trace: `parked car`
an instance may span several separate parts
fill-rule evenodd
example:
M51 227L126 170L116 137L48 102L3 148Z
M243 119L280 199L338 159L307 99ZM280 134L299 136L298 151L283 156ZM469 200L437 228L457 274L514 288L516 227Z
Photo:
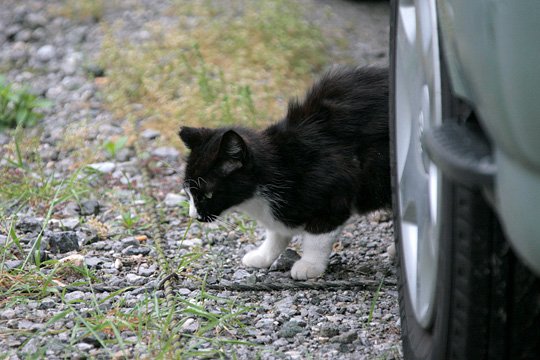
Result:
M391 3L391 41L390 74L392 165L396 243L400 272L399 289L403 347L405 359L540 359L540 40L540 0L507 1L499 0L396 0Z

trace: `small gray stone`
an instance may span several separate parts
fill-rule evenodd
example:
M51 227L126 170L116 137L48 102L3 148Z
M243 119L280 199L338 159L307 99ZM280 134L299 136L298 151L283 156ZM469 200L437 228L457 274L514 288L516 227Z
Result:
M85 257L85 263L88 267L92 268L96 267L100 264L104 263L105 262L102 258L98 257Z
M5 145L9 143L11 139L11 137L6 134L2 132L1 134L0 132L0 145Z
M83 300L85 297L85 293L81 291L72 291L74 292L69 292L64 295L64 299L66 302L70 302L78 300Z
M60 222L60 227L66 230L75 230L80 224L80 222L78 218L67 218L65 219L61 219Z
M250 275L251 274L247 271L243 269L239 269L234 272L233 277L234 280L243 280L249 277Z
M87 352L95 347L93 346L95 345L84 342L83 342L76 344L77 349L84 353L85 352Z
M5 31L5 34L8 39L13 40L16 36L17 33L22 30L22 26L18 24L13 24L9 26L8 26Z
M40 41L46 38L46 31L42 28L38 28L32 31L32 39L35 41Z
M4 264L4 269L7 270L11 270L19 267L22 266L23 262L22 260L6 260Z
M44 309L42 310L49 309L55 307L57 303L54 299L50 298L43 298L39 304L39 309Z
M34 337L33 337L23 346L22 351L23 353L28 354L33 354L37 353L38 349L39 342L38 338Z
M66 252L79 250L78 238L75 232L69 231L65 231L61 232L48 232L41 242L42 250L47 250L54 254L66 253Z
M139 275L147 277L152 275L157 271L157 267L154 263L154 265L146 266L141 266L138 271L138 273Z
M127 147L120 149L115 155L115 159L120 162L125 162L129 161L133 156L134 158L134 153L132 149L128 147Z
M140 246L140 242L135 237L131 236L130 236L114 243L112 246L113 250L117 251L117 252L127 248L130 247L136 247Z
M63 78L61 83L64 88L69 91L74 91L80 88L83 84L83 80L77 77L67 76Z
M179 290L178 288L178 293L181 295L185 296L190 295L192 291L186 288L180 288Z
M23 62L27 61L28 57L28 52L27 48L24 43L20 42L17 42L12 48L9 54L9 59L13 62L17 63L18 62Z
M165 205L169 207L174 207L179 205L188 200L185 196L178 194L172 193L168 193L165 198L164 201Z
M180 242L180 245L183 247L189 248L193 247L202 246L203 242L201 239L197 238L193 238L191 239L185 239Z
M330 324L326 324L322 326L320 330L320 336L330 338L338 335L339 334L339 330L337 326L337 325Z
M340 335L336 336L332 338L332 342L335 342L343 344L349 344L351 343L358 338L358 336L357 332L353 330L354 331L349 331Z
M52 86L47 90L45 95L46 97L47 98L52 100L57 99L61 97L64 91L64 89L60 86Z
M24 217L17 222L16 227L16 228L22 232L27 233L36 233L41 231L42 227L42 220L37 218L31 217Z
M36 57L39 61L43 62L47 62L53 59L56 55L56 49L51 45L45 45L41 47L40 47L36 53Z
M79 210L80 215L84 216L95 215L99 214L100 208L100 204L97 200L93 200L91 199L89 200L85 200L81 202Z
M24 19L24 23L29 27L33 29L39 27L45 27L47 24L47 18L43 15L44 14L31 12L26 15Z
M43 327L43 324L36 323L32 321L25 319L21 319L17 324L17 328L23 330L34 330L39 329Z
M300 333L304 330L297 322L293 321L289 321L285 323L284 323L281 328L278 332L278 336L284 338L291 338L295 336L296 334Z
M152 140L157 138L161 136L160 132L156 130L152 129L147 129L143 131L140 133L141 137L148 140Z
M86 166L88 167L102 173L111 173L115 170L116 166L117 165L113 162L102 162L98 163L94 163Z
M265 318L258 320L255 324L255 328L260 329L269 329L273 328L275 320L270 318Z
M8 320L15 318L16 314L15 310L11 309L6 309L0 312L0 318L2 318Z
M73 53L68 55L67 55L62 63L61 68L62 72L67 75L74 75L79 65L82 55L79 53Z
M129 256L138 255L147 255L150 253L151 249L148 247L129 246L129 247L126 248L122 250L122 254L125 255Z
M187 318L183 324L182 323L181 328L184 332L189 333L193 333L197 331L199 327L199 322L192 318Z
M28 29L23 29L16 34L15 39L16 41L27 42L32 38L32 31Z
M163 158L170 158L174 159L178 157L180 152L176 149L172 147L158 147L152 151L152 155Z
M137 274L129 273L125 276L125 280L131 285L141 285L145 283L146 282L146 278Z
M291 249L286 249L274 262L270 267L270 271L289 271L292 267L295 262L300 259L300 255L295 251Z

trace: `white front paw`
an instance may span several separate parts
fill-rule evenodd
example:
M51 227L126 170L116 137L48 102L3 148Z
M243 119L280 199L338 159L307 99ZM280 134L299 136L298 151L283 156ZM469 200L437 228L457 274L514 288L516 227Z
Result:
M259 268L268 268L272 264L274 260L266 254L262 252L258 249L251 251L244 255L242 262L245 266Z
M315 278L323 274L326 268L326 263L315 263L307 261L303 259L299 259L301 260L296 261L291 270L291 278L298 280L303 280Z

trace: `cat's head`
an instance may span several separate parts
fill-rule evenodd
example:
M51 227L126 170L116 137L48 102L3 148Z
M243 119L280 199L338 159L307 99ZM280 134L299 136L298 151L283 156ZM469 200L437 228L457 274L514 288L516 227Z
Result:
M234 129L217 129L182 127L179 133L180 138L191 151L188 157L183 186L189 197L190 203L189 216L204 222L214 221L222 212L232 207L239 204L253 196L256 186L250 164L251 160L250 152L246 141L245 134L240 134L246 130Z

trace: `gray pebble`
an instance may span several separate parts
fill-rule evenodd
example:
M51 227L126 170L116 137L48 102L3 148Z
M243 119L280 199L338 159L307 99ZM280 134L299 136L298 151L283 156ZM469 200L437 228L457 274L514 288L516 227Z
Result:
M239 269L234 272L233 277L234 280L243 280L249 277L250 275L250 273L244 269Z
M117 165L113 162L102 162L98 163L94 163L86 166L88 167L102 173L111 173L115 170L116 166Z
M22 260L6 260L4 263L4 270L11 270L22 266L23 262Z
M278 336L284 338L291 338L295 336L296 334L300 333L304 330L297 322L293 321L289 321L285 323L284 323L281 328L278 332Z
M24 23L29 27L31 28L44 27L47 25L47 18L43 15L44 14L31 12L26 15L24 19Z
M180 244L182 247L189 248L198 246L202 246L203 242L201 239L197 238L193 238L191 239L185 239L180 242Z
M138 273L139 275L147 277L152 275L157 271L157 267L154 263L153 265L147 266L141 266L138 271Z
M72 291L74 292L69 292L64 295L64 299L66 302L70 302L78 300L83 300L85 297L85 293L81 291Z
M335 342L343 344L349 344L351 343L358 338L358 335L356 331L352 330L332 338L332 341Z
M6 310L0 311L0 318L2 318L8 320L15 318L16 314L15 310L11 309L4 309Z
M152 140L157 138L161 136L161 134L159 131L152 129L147 129L141 132L141 137L148 140Z
M186 296L190 295L192 291L186 288L181 288L177 290L180 295Z
M82 342L77 344L76 343L76 347L82 352L87 352L95 347L93 346L95 345L84 342Z
M20 31L15 35L15 39L16 41L27 42L32 39L32 31L29 29L24 29Z
M53 59L56 55L56 49L51 45L44 45L37 50L36 57L37 59L42 62L48 62Z
M330 324L326 324L322 326L320 330L320 336L324 337L328 337L328 338L336 336L339 334L339 329L337 326L337 325Z
M100 210L100 203L96 200L85 200L81 202L79 210L80 214L80 215L85 216L95 215L99 214Z
M145 283L146 282L146 278L137 274L129 273L125 276L125 280L131 285L141 285Z
M42 250L50 251L51 253L56 254L66 253L66 252L79 250L78 238L75 232L69 231L64 231L62 232L47 232L45 236L42 240L41 245Z
M270 271L289 271L292 267L295 262L300 259L300 255L292 249L286 249L274 262L270 267Z
M20 219L19 220L16 224L16 228L20 231L26 233L36 233L40 231L41 231L43 219L40 219L32 217L25 217Z
M12 39L13 40L16 36L17 33L22 30L22 26L18 24L12 24L5 29L5 34L8 39Z
M100 264L104 263L105 262L102 258L98 257L85 257L85 263L88 267L92 268L96 267Z
M163 158L170 158L174 159L178 157L179 156L179 152L176 148L170 147L158 147L152 151L152 155Z
M185 196L178 194L172 193L168 193L165 198L164 201L165 205L169 207L173 207L178 206L184 202L188 200Z
M38 307L40 308L38 309L47 309L54 308L57 304L57 303L54 299L50 298L45 298L41 300Z
M149 254L151 250L149 247L129 246L120 252L124 255L130 256L135 255L147 255Z
M255 324L255 328L260 329L270 329L274 327L274 321L276 320L269 318L265 318L258 320Z
M31 338L24 346L23 345L22 352L28 354L33 354L37 353L38 348L39 344L38 338L34 337L35 338Z

